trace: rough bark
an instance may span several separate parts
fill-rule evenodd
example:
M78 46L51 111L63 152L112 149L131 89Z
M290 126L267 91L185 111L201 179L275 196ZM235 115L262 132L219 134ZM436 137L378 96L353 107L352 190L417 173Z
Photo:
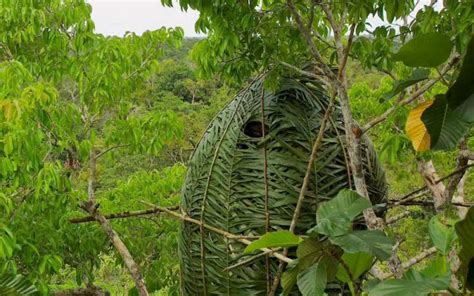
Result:
M418 163L418 169L427 187L432 194L435 208L437 212L441 212L446 202L445 189L445 185L441 182L435 182L439 179L432 161L430 159L429 161L419 160Z
M97 210L98 206L96 203L95 189L96 179L96 172L97 152L93 147L90 153L88 187L88 200L80 207L84 210L97 221L121 256L131 275L135 283L137 289L140 296L149 296L146 286L138 266L131 255L128 249L119 236L113 229L109 221Z

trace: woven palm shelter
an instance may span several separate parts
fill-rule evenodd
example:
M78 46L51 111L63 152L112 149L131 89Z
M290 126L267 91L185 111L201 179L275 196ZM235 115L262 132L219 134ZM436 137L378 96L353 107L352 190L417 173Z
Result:
M181 208L183 213L206 224L236 235L259 236L266 232L289 228L314 142L329 101L318 82L299 77L285 79L278 91L263 90L262 79L257 79L234 98L214 119L204 134L191 159L182 194ZM183 222L180 231L179 245L181 268L181 286L183 295L267 295L267 278L275 275L278 265L278 259L272 257L267 265L264 256L249 260L253 255L242 255L245 245L192 223ZM345 149L345 133L339 106L335 106L327 126L322 144L318 150L312 176L295 233L303 234L315 224L315 215L317 204L333 197L342 189L351 187L351 176ZM387 186L384 173L369 142L365 139L364 148L364 168L372 204L384 203ZM249 262L230 269L225 268L245 261Z

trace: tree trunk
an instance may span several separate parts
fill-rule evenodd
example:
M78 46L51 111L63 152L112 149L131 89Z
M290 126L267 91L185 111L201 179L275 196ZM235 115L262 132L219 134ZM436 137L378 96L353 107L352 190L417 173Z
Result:
M360 140L362 135L362 131L356 122L354 121L348 98L347 89L344 85L339 85L338 90L345 128L346 130L347 146L353 179L356 190L360 195L369 198L368 191L363 170L363 165L361 151L361 145ZM383 228L381 220L375 214L374 209L370 208L364 211L364 217L369 229L379 229Z

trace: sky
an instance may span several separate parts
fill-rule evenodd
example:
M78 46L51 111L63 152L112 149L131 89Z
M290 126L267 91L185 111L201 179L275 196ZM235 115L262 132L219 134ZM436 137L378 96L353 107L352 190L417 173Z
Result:
M182 11L178 6L170 8L162 6L160 0L87 0L93 7L92 16L96 26L96 32L106 35L122 36L128 31L134 32L140 34L147 30L152 30L157 29L163 26L168 27L174 27L179 26L183 28L186 37L190 37L205 36L194 31L194 24L198 17L198 12L190 10L186 12ZM419 0L419 3L411 15L414 17L417 11L425 5L429 4L430 0ZM369 18L369 23L376 26L382 24L378 18ZM437 5L438 10L441 4Z
M95 23L97 33L108 35L122 36L125 32L130 31L140 34L147 30L151 30L158 29L162 27L174 27L179 26L183 28L186 37L205 36L194 31L194 24L199 16L198 12L189 10L185 12L178 7L171 8L162 6L160 0L99 0L87 0L92 6L92 18Z

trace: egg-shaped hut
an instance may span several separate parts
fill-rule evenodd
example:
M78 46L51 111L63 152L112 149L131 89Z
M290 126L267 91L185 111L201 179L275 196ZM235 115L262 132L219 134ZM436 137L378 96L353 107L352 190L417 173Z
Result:
M301 77L291 77L283 80L278 90L264 89L263 78L257 79L239 93L212 121L192 155L182 194L181 211L192 218L235 235L250 236L260 236L266 232L289 228L310 157L312 147L330 100L317 81ZM243 254L245 245L238 241L229 239L196 224L183 222L180 231L179 245L181 270L181 287L183 295L267 295L267 276L276 274L279 259L271 258L267 263L264 255L249 261L249 256ZM351 175L345 143L345 133L340 107L336 104L328 122L322 143L318 149L309 186L295 232L302 235L315 224L315 215L317 204L334 196L343 188L352 188ZM364 139L364 169L372 203L381 205L384 201L387 187L384 174L370 143Z

